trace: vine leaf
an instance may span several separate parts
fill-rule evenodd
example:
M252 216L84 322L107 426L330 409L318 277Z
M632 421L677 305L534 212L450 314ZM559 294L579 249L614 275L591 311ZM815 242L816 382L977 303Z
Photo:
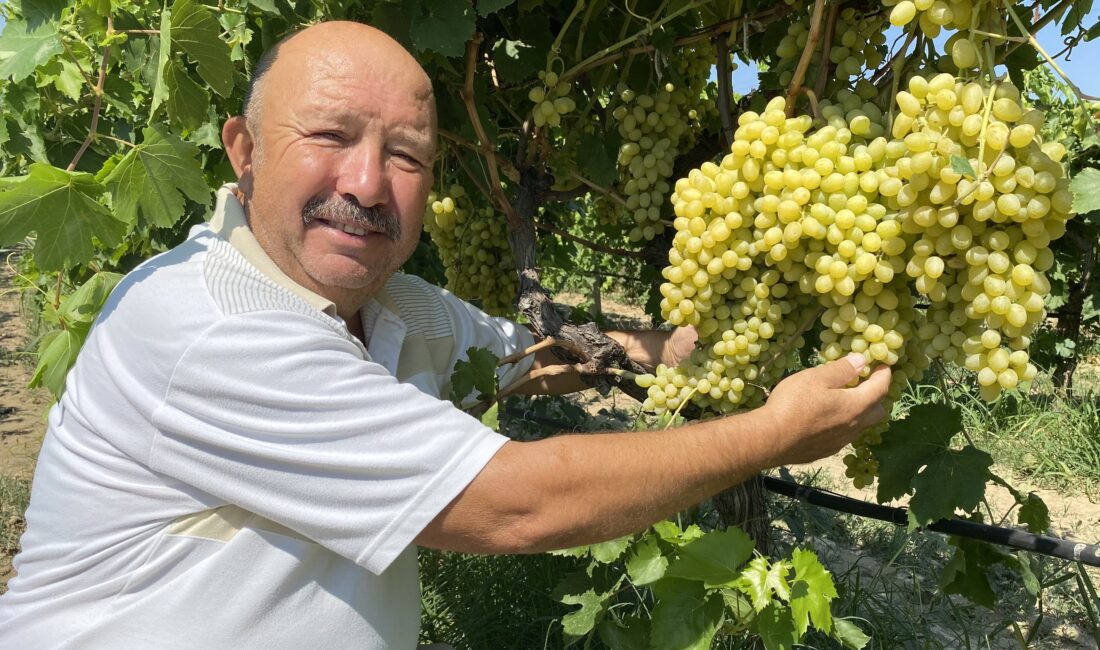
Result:
M958 433L962 431L962 422L960 410L941 404L926 404L913 407L905 419L893 422L882 437L882 442L873 448L874 455L879 462L880 471L877 498L879 502L887 502L909 493L914 478L921 467L927 464L946 451L948 442Z
M953 171L973 181L977 176L970 161L965 157L957 155L952 155L950 158L951 167Z
M1017 518L1019 523L1027 526L1030 532L1039 534L1047 532L1050 528L1050 519L1048 507L1042 499L1033 492L1030 492L1022 502Z
M581 169L586 178L600 185L610 185L616 180L618 172L616 153L619 147L619 136L616 129L607 129L607 133L603 135L596 133L583 135L578 145L576 155L576 163Z
M203 6L190 0L176 0L172 5L171 28L171 41L183 51L197 64L198 74L219 95L226 97L230 95L233 89L233 77L234 67L230 56L231 52L230 46L220 38L221 28L213 14Z
M792 650L802 640L795 627L790 609L773 603L757 616L753 624L754 629L760 638L766 650Z
M125 225L113 217L107 209L97 201L105 189L91 174L82 172L69 172L41 163L33 163L24 179L0 193L0 243L13 243L21 240L33 231L38 233L34 250L34 258L41 271L58 271L89 261L95 253L93 238L108 246L118 245L125 230Z
M15 84L33 74L37 67L47 62L56 55L63 51L58 20L41 20L34 26L26 20L18 20L7 23L0 38L0 78L8 78Z
M75 362L84 338L76 331L68 329L60 329L49 333L42 338L37 349L38 361L35 371L28 386L32 388L37 387L47 387L55 397L59 397L63 389L66 376L68 371Z
M160 124L143 129L143 141L127 153L104 180L111 190L117 217L133 224L140 213L146 223L165 228L173 226L184 214L184 196L198 203L205 204L209 199L210 191L199 164L199 149L194 144L183 141L169 132Z
M607 646L616 650L649 650L650 646L649 639L650 626L648 621L634 617L624 617L623 621L603 620L598 627L598 631L600 638Z
M581 609L572 611L565 615L562 620L563 629L566 635L574 638L583 637L593 630L605 610L605 604L610 595L606 593L597 593L592 588L578 595L566 595L560 601L567 605L580 605Z
M735 582L735 587L749 598L754 610L759 613L768 607L773 601L774 596L786 601L790 600L790 588L786 578L791 568L790 563L785 560L770 563L767 557L755 557L745 568L739 580Z
M478 14L483 17L486 17L509 6L515 2L515 0L476 0L477 10Z
M672 562L667 572L668 576L704 582L707 587L725 586L732 585L740 576L742 567L752 554L753 542L742 530L731 527L723 531L712 531L681 547L677 559Z
M986 483L993 460L988 453L969 445L960 450L947 450L930 461L927 466L913 481L914 494L909 507L910 521L919 526L953 516L957 507L969 511L978 506L985 493Z
M861 628L850 620L845 618L834 619L833 637L841 643L846 648L850 650L861 650L871 641L870 637L863 632Z
M166 106L168 116L170 121L188 130L197 130L207 119L207 110L210 104L209 95L203 86L194 81L178 61L170 61L164 70L163 77L165 87L167 91Z
M499 359L492 351L483 348L471 347L466 350L466 359L461 359L456 362L451 378L452 389L450 397L451 401L457 405L461 404L475 389L479 392L482 398L490 398L496 393L497 385L497 379L496 370Z
M600 563L607 564L614 562L628 549L633 540L633 534L622 537L590 545L588 549L593 559Z
M413 47L419 52L433 51L448 57L455 57L463 55L468 40L473 36L475 28L475 16L468 0L423 0L423 14L419 21L414 21L410 28L410 35Z
M657 601L652 613L651 647L674 650L705 650L710 648L712 640L723 622L725 605L720 595L707 593L706 589L700 582L667 578L654 584L653 591Z
M663 555L660 547L655 537L647 535L635 548L625 564L626 571L632 582L637 586L648 585L662 578L665 574L669 563L667 558Z
M1074 196L1073 211L1079 214L1083 214L1100 209L1100 170L1093 168L1088 168L1077 173L1071 181L1070 187Z
M792 552L791 564L794 571L794 577L791 584L790 606L795 627L800 635L805 633L811 621L815 628L825 633L830 633L833 622L829 604L838 594L831 576L812 551L795 548Z
M1003 560L989 543L954 538L951 543L956 546L956 552L940 574L939 583L945 594L959 594L980 605L991 609L995 606L996 596L990 584L986 568Z
M170 60L172 36L171 19L171 9L165 4L161 14L159 37L159 45L150 111L150 115L154 115L157 109L169 96L169 89L165 77Z

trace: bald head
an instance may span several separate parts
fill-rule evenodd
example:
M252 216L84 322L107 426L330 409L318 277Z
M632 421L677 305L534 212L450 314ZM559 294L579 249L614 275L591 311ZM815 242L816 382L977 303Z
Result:
M320 59L330 59L343 67L354 67L356 62L387 67L406 75L420 87L419 95L428 100L434 113L434 99L430 80L419 64L403 46L383 32L368 25L347 21L333 21L316 24L287 35L264 53L254 67L242 108L242 113L254 136L258 150L261 143L259 125L264 104L270 94L275 102L282 93L269 93L270 81L283 77L299 77Z

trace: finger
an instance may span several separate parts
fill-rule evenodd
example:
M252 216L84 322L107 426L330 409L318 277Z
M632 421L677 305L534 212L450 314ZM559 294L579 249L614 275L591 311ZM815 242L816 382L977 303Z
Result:
M876 402L860 416L859 420L861 424L860 431L868 429L880 423L886 419L888 415L885 408L881 402Z
M839 388L846 385L858 376L860 371L866 363L864 355L856 353L852 353L843 358L814 368L816 378L822 381L830 388Z
M892 371L889 366L883 365L879 365L873 369L868 378L863 381L857 386L851 389L855 395L862 397L868 401L879 401L885 396L889 389Z

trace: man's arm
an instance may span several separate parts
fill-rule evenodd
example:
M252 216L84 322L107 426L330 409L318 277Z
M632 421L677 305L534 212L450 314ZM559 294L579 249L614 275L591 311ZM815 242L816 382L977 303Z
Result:
M530 553L602 541L636 531L742 481L764 468L809 461L834 453L863 430L880 421L886 415L880 403L889 385L889 368L881 367L857 387L846 388L864 362L857 354L852 361L844 359L795 374L777 385L765 407L746 413L702 422L662 432L630 432L584 435L565 435L530 443L507 442L469 486L420 533L415 543L428 547L476 553Z

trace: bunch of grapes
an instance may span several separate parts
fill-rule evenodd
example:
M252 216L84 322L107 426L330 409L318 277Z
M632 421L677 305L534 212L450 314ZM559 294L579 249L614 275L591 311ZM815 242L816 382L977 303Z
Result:
M513 310L513 300L517 289L515 272L507 236L506 221L489 207L477 207L461 186L453 185L444 197L432 192L429 196L424 218L424 226L437 249L444 267L447 280L446 288L465 300L477 301L486 312L496 315L509 315Z
M894 367L888 401L896 400L910 379L919 378L933 357L976 371L986 400L1036 374L1027 357L1028 335L1041 319L1050 284L1042 274L1053 263L1048 242L1064 233L1072 199L1062 174L1060 145L1040 143L1035 132L1042 115L1021 111L1016 90L1006 83L988 87L942 75L914 78L896 98L898 113L890 126L882 112L850 92L838 92L836 104L823 103L824 124L813 130L809 116L786 118L784 99L773 99L762 114L742 113L729 154L718 164L706 163L676 183L673 197L676 233L661 287L663 316L672 324L697 326L701 346L683 365L638 378L648 390L647 408L671 411L690 399L699 408L722 412L754 405L782 373L797 366L802 335L815 327L819 332L818 351L824 362L856 351L869 361ZM872 453L886 425L862 433L845 462L856 485L870 485L878 470Z
M915 21L924 34L930 38L936 38L942 29L966 30L971 28L976 7L974 0L882 0L883 6L890 8L889 21L895 27L904 27Z
M532 111L532 118L536 127L547 125L554 127L560 126L562 116L574 110L576 106L574 100L568 96L571 90L571 83L564 81L560 81L557 73L552 71L541 71L538 76L542 83L531 88L528 94L528 98L534 105Z
M852 78L860 75L863 70L877 68L882 62L886 53L884 28L885 18L880 14L861 14L850 6L839 12L829 53L831 79L826 86L827 94L832 94L841 89L848 88ZM811 15L804 11L788 28L777 49L778 61L775 67L780 85L788 86L808 39ZM821 54L815 50L807 76L812 78L821 73ZM867 100L873 97L874 87L868 81L860 79L856 87Z

